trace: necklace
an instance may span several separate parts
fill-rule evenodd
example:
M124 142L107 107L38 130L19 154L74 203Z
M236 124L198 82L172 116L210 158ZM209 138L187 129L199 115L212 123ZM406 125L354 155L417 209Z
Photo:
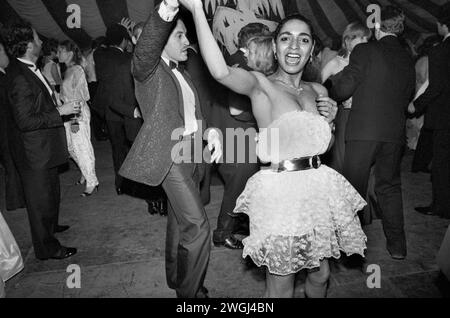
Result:
M299 86L298 88L289 83L288 83L281 79L277 78L274 80L277 81L281 83L285 86L294 90L298 94L296 95L300 95L303 90L303 87Z

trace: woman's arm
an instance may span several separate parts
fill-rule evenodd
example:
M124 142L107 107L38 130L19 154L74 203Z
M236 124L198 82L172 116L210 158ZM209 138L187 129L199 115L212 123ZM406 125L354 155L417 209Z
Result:
M201 0L180 0L181 4L191 11L195 24L201 52L205 62L212 76L219 82L237 93L249 96L252 96L258 86L258 82L255 76L251 73L245 70L238 68L234 68L228 67L217 43L209 27L203 8Z

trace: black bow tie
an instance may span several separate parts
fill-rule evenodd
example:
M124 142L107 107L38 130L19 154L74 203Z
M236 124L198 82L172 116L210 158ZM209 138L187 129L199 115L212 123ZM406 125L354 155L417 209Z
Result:
M28 66L31 70L36 71L37 71L37 67L35 65L31 64L30 64L23 62L24 64Z
M180 72L182 73L184 71L185 67L180 63L178 63L178 64L173 61L171 61L170 60L169 65L171 69L175 69L175 68Z

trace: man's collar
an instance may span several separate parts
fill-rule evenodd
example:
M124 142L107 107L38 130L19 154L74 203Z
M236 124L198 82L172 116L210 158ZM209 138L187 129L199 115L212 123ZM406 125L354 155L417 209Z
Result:
M36 68L36 67L35 63L30 60L29 60L25 58L18 58L16 59L23 63L29 66L30 67Z
M167 58L163 56L161 56L161 57L168 67L170 64L170 60Z
M6 74L6 71L2 68L0 66L0 73Z
M112 47L117 49L121 51L123 54L124 50L120 47L116 46L112 46Z
M443 38L443 42L444 41L450 37L450 32Z

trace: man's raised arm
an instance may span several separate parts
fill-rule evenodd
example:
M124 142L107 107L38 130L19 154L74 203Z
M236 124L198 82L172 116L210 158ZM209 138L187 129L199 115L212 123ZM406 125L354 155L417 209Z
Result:
M178 0L164 0L156 10L151 10L150 16L146 23L136 46L133 58L133 74L136 80L142 82L149 78L156 68L160 60L160 57L169 37L175 17L178 12Z

